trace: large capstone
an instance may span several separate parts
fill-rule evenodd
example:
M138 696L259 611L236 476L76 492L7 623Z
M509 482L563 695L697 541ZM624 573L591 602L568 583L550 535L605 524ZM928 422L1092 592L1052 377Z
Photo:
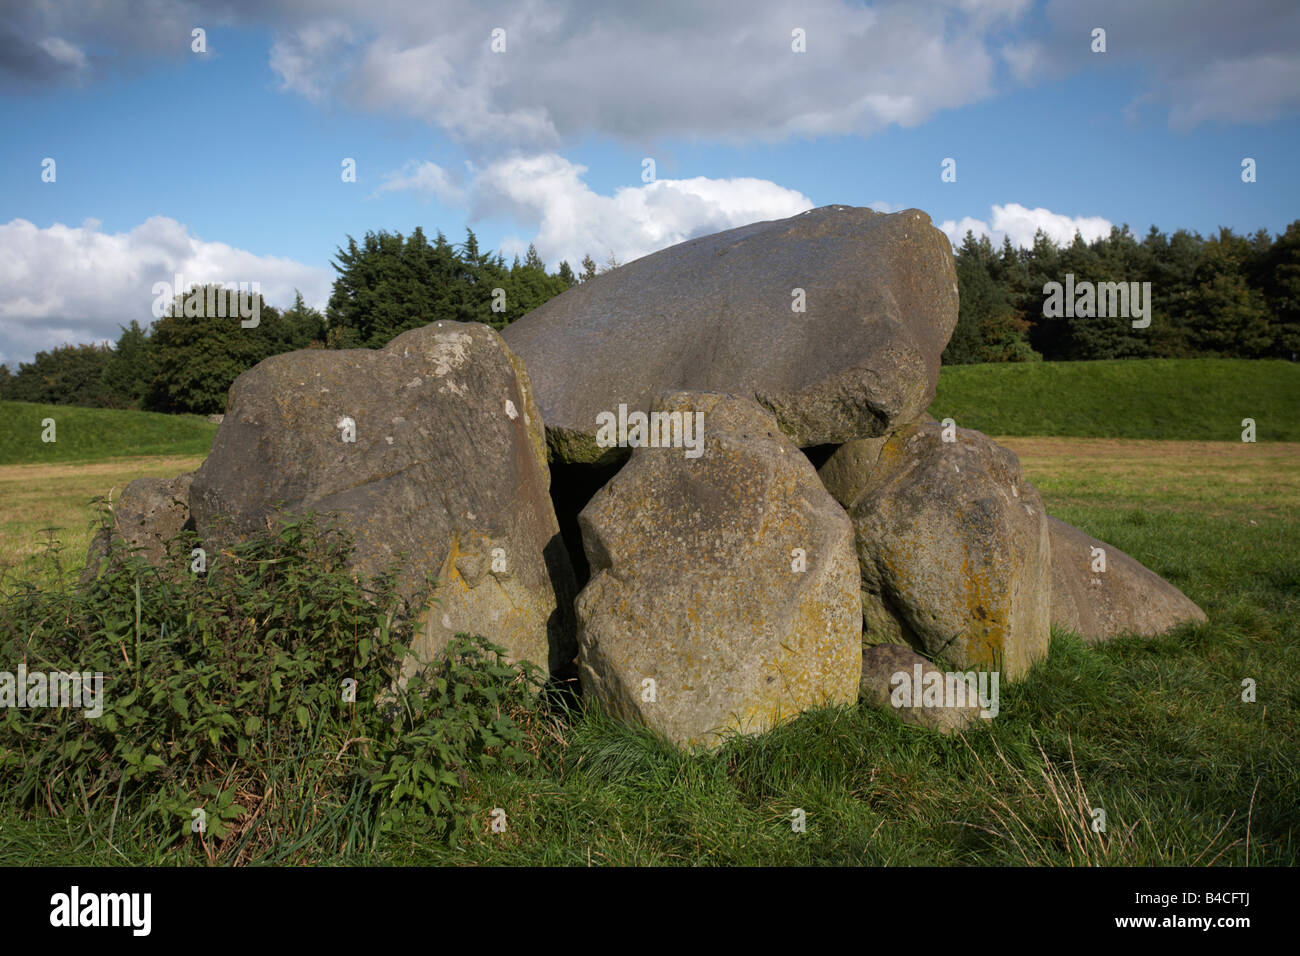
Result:
M626 457L626 446L597 441L600 425L627 412L646 412L657 395L668 390L727 392L751 398L774 416L779 428L800 448L882 434L920 416L934 396L941 354L957 322L957 283L949 240L917 209L884 215L865 208L828 205L787 219L757 223L677 244L579 284L510 325L503 334L510 347L526 361L546 423L553 461L606 462Z

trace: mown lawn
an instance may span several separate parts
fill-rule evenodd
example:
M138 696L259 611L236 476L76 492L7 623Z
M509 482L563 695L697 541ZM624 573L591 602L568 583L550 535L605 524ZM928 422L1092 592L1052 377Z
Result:
M715 755L686 755L642 732L590 714L537 714L528 730L541 762L528 774L490 774L469 780L459 807L474 821L470 834L448 846L410 825L384 836L374 851L341 858L288 832L273 858L301 863L462 864L919 864L1296 865L1300 856L1300 446L1029 439L1009 439L1053 512L1130 553L1181 587L1208 612L1211 621L1152 640L1124 639L1091 650L1070 635L1055 634L1050 656L1025 679L1002 690L1000 715L961 738L945 739L861 706L812 713L759 738L737 740ZM162 852L154 839L106 840L102 818L22 819L5 808L0 811L0 864L202 862L196 850ZM794 809L806 811L807 831L795 833L790 823ZM491 831L491 811L506 811L506 832ZM1243 679L1256 681L1256 702L1242 701ZM1105 812L1105 832L1091 829L1097 808Z

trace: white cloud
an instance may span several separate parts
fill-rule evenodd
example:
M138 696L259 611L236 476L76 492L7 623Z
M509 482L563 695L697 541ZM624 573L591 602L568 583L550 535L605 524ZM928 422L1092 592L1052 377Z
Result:
M1036 231L1041 228L1058 246L1071 243L1077 231L1087 242L1109 235L1113 224L1105 218L1081 216L1072 217L1040 207L1030 209L1018 203L992 206L992 223L967 216L959 220L946 220L938 225L955 247L960 245L967 231L973 232L977 237L985 234L995 246L1001 245L1004 237L1010 237L1012 244L1018 247L1032 247Z
M507 215L537 228L532 240L551 269L566 259L576 268L586 253L602 264L611 253L623 263L687 239L763 220L789 217L812 207L812 201L802 194L769 181L753 178L660 180L640 186L619 188L611 196L596 194L583 180L587 168L552 153L501 159L478 172L472 185L475 216ZM506 256L526 249L529 240L515 236L503 240L501 247Z
M1031 41L1021 43L1010 43L1002 47L1000 51L1002 57L1006 62L1013 77L1020 82L1027 83L1032 80L1044 61L1044 54L1041 44Z
M57 36L53 36L44 39L37 45L52 58L62 68L76 72L84 72L88 66L88 62L84 52L80 48Z
M282 88L299 93L312 101L324 99L331 77L330 63L353 41L353 33L346 23L334 19L307 23L294 32L275 43L270 52L270 67L280 76Z
M446 169L430 161L418 162L413 160L405 163L401 170L390 172L383 175L381 185L376 189L375 193L408 191L424 197L458 205L464 202L465 196L463 191Z
M89 219L76 228L57 223L45 229L20 218L0 225L0 287L6 290L0 302L0 362L12 366L58 344L116 340L121 326L134 319L146 326L152 321L153 283L172 280L180 272L186 284L208 282L259 282L263 297L271 306L291 306L295 288L301 290L307 303L322 308L327 300L333 278L327 270L278 257L261 256L223 243L205 241L191 235L183 223L155 215L128 232L101 233L98 220Z
M259 282L263 296L271 305L288 306L299 288L308 303L323 309L331 288L332 272L284 258L261 256L223 243L201 240L178 221L158 215L125 232L105 233L93 218L73 228L59 222L45 229L21 218L0 225L0 284L7 292L0 306L0 363L15 364L58 344L116 340L120 326L134 319L146 325L152 320L153 285L181 273L186 284L205 282ZM575 269L587 253L602 264L610 254L623 263L687 239L758 221L788 217L813 207L809 197L769 181L754 178L661 180L600 195L585 182L586 168L552 152L498 160L474 172L464 191L458 191L445 170L430 162L412 162L386 177L382 189L454 194L474 210L473 218L507 214L526 229L552 270L566 259ZM530 238L515 235L503 240L500 247L507 256L526 251Z
M360 25L346 46L310 43L317 21L287 15L271 60L287 86L357 107L415 115L468 144L510 143L523 148L551 149L589 131L648 146L668 137L699 137L718 142L777 141L801 137L867 135L892 125L914 128L939 112L988 99L998 91L1000 65L1014 82L1028 85L1087 69L1137 68L1134 102L1158 104L1176 129L1190 129L1202 122L1264 122L1300 109L1300 8L1291 0L1248 0L1227 6L1218 0L1185 0L1178 8L1120 0L1051 0L1030 17L1031 0L933 0L863 4L845 0L748 0L741 16L733 6L672 0L605 9L592 18L573 0L537 0L508 7L478 0L448 0L435 26L416 7L382 2L354 9L351 0L324 0L331 15ZM1091 53L1091 30L1101 24L1107 29L1107 53ZM488 42L493 27L506 29L507 52L492 53ZM791 30L805 30L806 53L791 52Z
M1032 0L958 0L960 7L967 12L983 16L991 20L997 17L1018 16L1028 7L1032 4Z
M1267 122L1300 108L1300 57L1267 54L1210 62L1178 79L1183 96L1173 102L1168 124L1176 130L1187 131L1207 121ZM1166 94L1153 94L1151 98L1172 99Z
M1300 110L1300 6L1292 0L1180 0L1179 4L1105 0L1046 0L876 0L869 5L853 0L747 0L742 4L679 0L603 5L596 16L582 0L367 0L221 0L150 0L143 18L137 0L45 0L23 4L0 20L0 80L76 80L108 68L138 68L150 58L187 56L189 30L196 24L271 30L274 38L269 64L284 88L323 103L416 116L468 143L507 143L523 148L547 150L590 132L649 146L669 136L732 142L826 135L868 134L891 124L915 126L942 110L982 101L997 92L1000 68L1025 85L1075 72L1122 69L1138 77L1134 103L1165 109L1169 124L1181 130L1208 121L1231 123L1264 121ZM1090 31L1101 24L1107 29L1107 53L1090 53ZM506 29L506 53L490 51L491 30ZM806 31L806 53L791 52L791 30Z
M358 108L412 115L444 129L460 141L475 145L508 144L521 149L549 149L591 131L647 146L669 136L697 136L731 142L874 132L889 125L916 126L940 110L978 101L992 94L997 58L989 50L985 34L1021 17L1025 0L861 4L844 0L808 0L793 7L782 0L751 0L743 6L676 1L606 6L597 17L574 0L504 5L473 0L448 0L432 18L422 5L378 2L358 6L347 0L325 0L321 22L353 24L350 34L300 16L284 16L270 59L285 88ZM495 28L505 29L505 52L492 52L491 37ZM792 30L803 29L807 52L792 51Z

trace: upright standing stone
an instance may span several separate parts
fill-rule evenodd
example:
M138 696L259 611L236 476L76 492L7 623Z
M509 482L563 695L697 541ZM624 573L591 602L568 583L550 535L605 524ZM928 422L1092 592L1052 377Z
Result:
M872 640L904 640L931 658L959 668L999 669L1006 680L1020 675L1047 652L1049 641L1050 557L1046 515L1038 492L1024 478L1016 455L976 431L956 428L947 434L940 424L921 422L899 428L878 450L868 449L858 457L869 469L852 480L840 475L839 486L858 490L849 510L854 526L862 574L864 619Z
M410 596L432 575L440 582L414 653L427 660L458 632L481 635L545 669L572 659L572 574L549 496L542 423L525 370L492 329L477 323L441 322L399 335L381 350L305 350L270 357L239 377L232 387L228 409L208 458L194 478L190 497L197 529L206 542L219 544L264 531L276 511L326 513L356 535L355 567L370 577L398 561L400 593Z
M815 705L854 702L861 674L859 579L849 518L822 487L809 461L778 429L773 417L745 398L712 394L674 393L654 407L690 427L698 447L638 447L623 468L578 516L593 577L578 597L580 672L584 694L621 717L642 722L684 746L712 746L729 730L756 734Z

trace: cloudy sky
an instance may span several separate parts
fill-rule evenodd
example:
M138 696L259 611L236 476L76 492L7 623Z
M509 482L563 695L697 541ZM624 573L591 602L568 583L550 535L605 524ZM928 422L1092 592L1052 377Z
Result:
M867 3L844 0L663 0L604 4L541 0L497 4L483 0L143 0L4 0L0 19L0 361L12 365L58 343L115 339L121 323L151 320L154 282L258 281L269 303L285 306L298 288L313 305L328 299L335 247L370 230L444 232L457 243L470 225L484 246L513 254L533 242L552 269L563 259L629 260L690 237L831 203L924 209L955 240L968 229L1027 244L1039 226L1059 240L1103 234L1112 227L1279 232L1299 215L1300 3L1281 2L949 0ZM1242 160L1255 159L1257 182L1242 183ZM945 159L955 160L955 182L941 179ZM355 163L355 182L343 181L347 159Z

